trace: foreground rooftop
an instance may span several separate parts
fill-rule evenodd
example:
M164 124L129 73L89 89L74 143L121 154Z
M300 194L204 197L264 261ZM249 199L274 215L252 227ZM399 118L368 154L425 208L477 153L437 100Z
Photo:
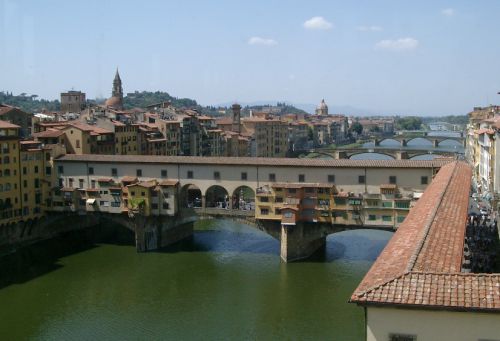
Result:
M352 295L350 301L365 306L390 306L467 311L500 311L500 274L461 273L461 268L467 219L469 194L472 174L469 166L463 162L453 162L443 166L432 182L396 232Z

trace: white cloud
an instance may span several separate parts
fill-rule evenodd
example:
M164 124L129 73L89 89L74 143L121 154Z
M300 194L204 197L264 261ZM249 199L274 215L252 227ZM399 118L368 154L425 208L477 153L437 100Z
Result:
M320 16L310 18L303 23L304 28L308 29L317 30L327 30L332 28L333 24L327 21L327 20Z
M453 16L455 14L455 10L452 8L446 8L441 11L442 14L446 16Z
M251 45L259 45L272 46L277 45L277 41L274 40L274 39L258 37L252 37L248 40L248 44Z
M358 26L357 29L359 31L371 31L373 32L378 31L382 31L383 29L382 27L373 25L374 26Z
M413 50L417 48L419 44L418 40L408 37L407 38L403 38L392 40L381 40L374 46L378 49L390 50L394 51Z

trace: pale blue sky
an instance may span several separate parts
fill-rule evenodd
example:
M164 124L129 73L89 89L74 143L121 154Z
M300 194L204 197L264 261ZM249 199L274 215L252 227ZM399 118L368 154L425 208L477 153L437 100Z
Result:
M85 91L90 98L110 96L112 81L116 67L120 68L125 93L137 90L164 90L175 96L193 98L204 105L235 101L282 100L298 103L317 103L323 98L332 106L348 105L381 113L432 114L464 114L476 106L500 102L500 10L500 1L402 1L308 1L304 0L260 1L192 1L26 1L0 0L0 90L34 93L46 98L58 98L60 92L73 88Z

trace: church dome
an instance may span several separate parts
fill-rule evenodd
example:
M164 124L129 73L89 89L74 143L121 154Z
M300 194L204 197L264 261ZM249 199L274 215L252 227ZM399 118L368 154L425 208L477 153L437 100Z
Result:
M327 111L328 107L325 102L323 98L322 100L318 107L316 108L319 109L323 110L326 109Z
M107 107L111 107L120 108L122 105L121 100L119 97L113 96L106 100L105 105Z

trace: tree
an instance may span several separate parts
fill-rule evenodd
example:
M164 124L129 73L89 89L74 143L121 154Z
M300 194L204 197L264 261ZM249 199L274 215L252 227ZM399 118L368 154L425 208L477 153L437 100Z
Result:
M351 127L351 131L352 131L358 134L359 135L361 134L363 130L363 126L357 121L353 123Z

